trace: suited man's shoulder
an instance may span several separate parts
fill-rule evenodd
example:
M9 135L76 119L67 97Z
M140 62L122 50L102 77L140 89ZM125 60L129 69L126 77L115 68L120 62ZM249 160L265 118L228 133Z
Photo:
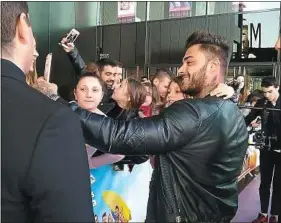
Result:
M4 112L9 120L12 116L19 124L26 125L39 126L35 129L41 128L48 122L51 120L56 119L57 122L61 123L62 121L61 116L67 116L70 123L75 122L79 122L79 119L77 117L66 104L63 104L52 100L37 90L25 84L15 81L11 80L2 85L2 93L3 97L2 103ZM10 120L7 124L11 124Z
M49 98L40 92L35 89L31 89L32 91L28 94L31 94L27 97L30 98L30 106L34 108L37 112L41 113L41 115L46 116L51 115L55 113L60 113L62 112L68 115L69 116L76 117L68 106L68 104L66 103L61 103L57 101L55 101Z

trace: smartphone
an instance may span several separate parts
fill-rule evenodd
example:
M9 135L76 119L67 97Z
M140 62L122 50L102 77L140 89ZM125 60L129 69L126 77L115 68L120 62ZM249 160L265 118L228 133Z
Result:
M44 74L44 78L48 83L50 80L51 67L52 59L52 53L49 53L46 58L45 65Z
M73 28L74 29L70 29L72 30L67 34L66 39L67 40L66 43L74 43L76 39L77 39L80 34L80 32Z
M259 115L256 120L256 123L261 124L261 117Z

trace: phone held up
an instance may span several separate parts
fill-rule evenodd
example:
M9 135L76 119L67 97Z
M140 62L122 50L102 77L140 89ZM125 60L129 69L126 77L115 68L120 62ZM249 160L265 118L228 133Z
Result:
M65 38L67 40L63 43L65 44L70 43L74 43L80 34L80 32L73 28L74 29L70 29L72 30L67 34Z
M52 53L49 53L46 58L45 65L44 74L44 78L48 83L50 80L51 67L52 59Z

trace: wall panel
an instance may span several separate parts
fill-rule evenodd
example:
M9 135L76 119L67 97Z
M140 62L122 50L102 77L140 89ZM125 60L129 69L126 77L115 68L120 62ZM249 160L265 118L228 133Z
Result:
M150 54L150 63L153 64L159 64L160 62L161 38L161 29L160 24L162 23L158 21L156 22L152 21L154 22L149 22L149 26L148 24L149 30L149 38L150 44L149 42Z
M103 53L109 54L112 59L116 60L120 60L120 52L121 36L121 32L120 34L121 29L120 24L116 24L118 25L112 25L104 26L102 27L102 31Z
M178 63L181 59L182 55L180 52L180 47L179 49L180 43L180 34L181 20L173 20L175 21L171 21L170 34L170 43L169 56L169 60L171 64Z
M145 27L145 23L143 22L139 23L136 23L136 50L135 54L136 60L136 64L141 65L143 65L145 62L145 40L146 36Z
M120 55L120 61L124 64L122 65L127 66L134 65L136 62L136 23L130 23L132 24L127 24L121 25L120 32L121 32L121 36Z
M50 38L49 33L49 16L50 16L49 12L50 2L28 2L29 10L30 17L33 31L37 44L37 50L39 54L39 58L37 60L37 71L39 74L43 74L44 70L45 62L46 55L48 54L50 46L49 43Z
M172 26L171 21L167 20L164 20L160 22L160 59L159 63L169 63L170 49L171 32L171 28Z

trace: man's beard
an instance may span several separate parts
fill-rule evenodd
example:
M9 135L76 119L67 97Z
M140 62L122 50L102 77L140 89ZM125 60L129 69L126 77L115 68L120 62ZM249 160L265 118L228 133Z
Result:
M180 87L182 92L185 94L189 96L196 97L201 93L206 85L205 83L206 77L207 64L205 64L200 70L191 75L192 74L188 73L182 76L183 79Z
M107 83L106 81L106 85L108 89L112 89L114 82L110 81L108 81Z

